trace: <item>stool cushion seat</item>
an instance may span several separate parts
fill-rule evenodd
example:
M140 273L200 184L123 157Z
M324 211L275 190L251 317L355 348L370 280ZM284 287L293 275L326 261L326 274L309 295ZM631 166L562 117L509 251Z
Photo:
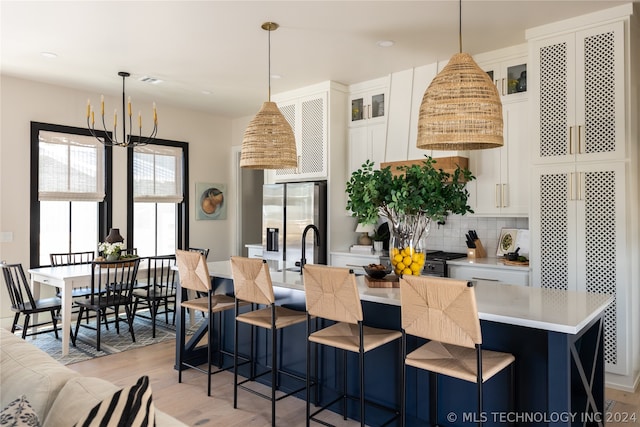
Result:
M309 341L324 345L328 345L345 350L357 353L359 352L359 326L354 324L339 322L331 326L324 328L309 335ZM363 342L364 352L367 352L378 347L401 337L401 332L397 331L363 326Z
M477 382L477 356L476 349L448 344L435 341L430 341L408 354L406 358L406 365L475 383ZM493 351L482 349L482 377L483 383L514 362L515 358L512 354Z
M211 312L214 313L223 311L235 308L235 299L229 296L220 294L213 294L211 297ZM192 309L204 312L208 312L209 308L207 296L197 298L181 302L181 306L188 309Z
M280 306L275 306L276 320L275 329L280 329L299 323L306 322L306 313ZM254 326L270 329L271 327L271 308L263 308L265 309L256 310L240 314L237 315L237 321L253 325Z

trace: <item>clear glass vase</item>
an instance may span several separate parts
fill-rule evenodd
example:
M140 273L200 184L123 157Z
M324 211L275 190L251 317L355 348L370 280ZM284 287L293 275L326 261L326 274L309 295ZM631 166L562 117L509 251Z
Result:
M390 247L389 254L392 267L396 275L400 276L405 275L420 275L424 267L425 261L425 240L429 233L431 224L431 218L421 214L414 215L402 214L388 219L391 235L389 246Z

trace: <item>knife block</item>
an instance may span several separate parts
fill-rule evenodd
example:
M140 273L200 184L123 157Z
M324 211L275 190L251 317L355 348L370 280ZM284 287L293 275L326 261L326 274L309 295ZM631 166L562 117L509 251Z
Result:
M468 248L467 253L467 257L470 258L486 258L487 255L485 250L480 240L476 239L475 241L474 239L475 248Z

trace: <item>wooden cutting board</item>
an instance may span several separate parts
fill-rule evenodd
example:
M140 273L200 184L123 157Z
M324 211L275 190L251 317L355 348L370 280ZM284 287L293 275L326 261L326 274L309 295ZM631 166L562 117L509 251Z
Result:
M375 279L365 275L365 281L368 286L372 288L399 288L399 277L395 275L388 275L381 279Z

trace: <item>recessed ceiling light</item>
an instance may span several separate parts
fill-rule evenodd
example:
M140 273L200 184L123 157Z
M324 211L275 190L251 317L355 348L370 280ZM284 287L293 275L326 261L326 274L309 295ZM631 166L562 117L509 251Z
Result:
M212 92L208 90L202 90L201 93L205 95L210 95Z
M143 76L138 79L139 81L152 84L159 84L163 82L164 81L153 77L147 76Z
M390 40L381 40L376 43L379 47L390 47L394 45L395 43L394 41Z
M281 79L282 77L281 75L275 74L271 74L271 78L274 79Z
M57 58L58 55L52 52L41 52L41 55L46 58L51 59Z

